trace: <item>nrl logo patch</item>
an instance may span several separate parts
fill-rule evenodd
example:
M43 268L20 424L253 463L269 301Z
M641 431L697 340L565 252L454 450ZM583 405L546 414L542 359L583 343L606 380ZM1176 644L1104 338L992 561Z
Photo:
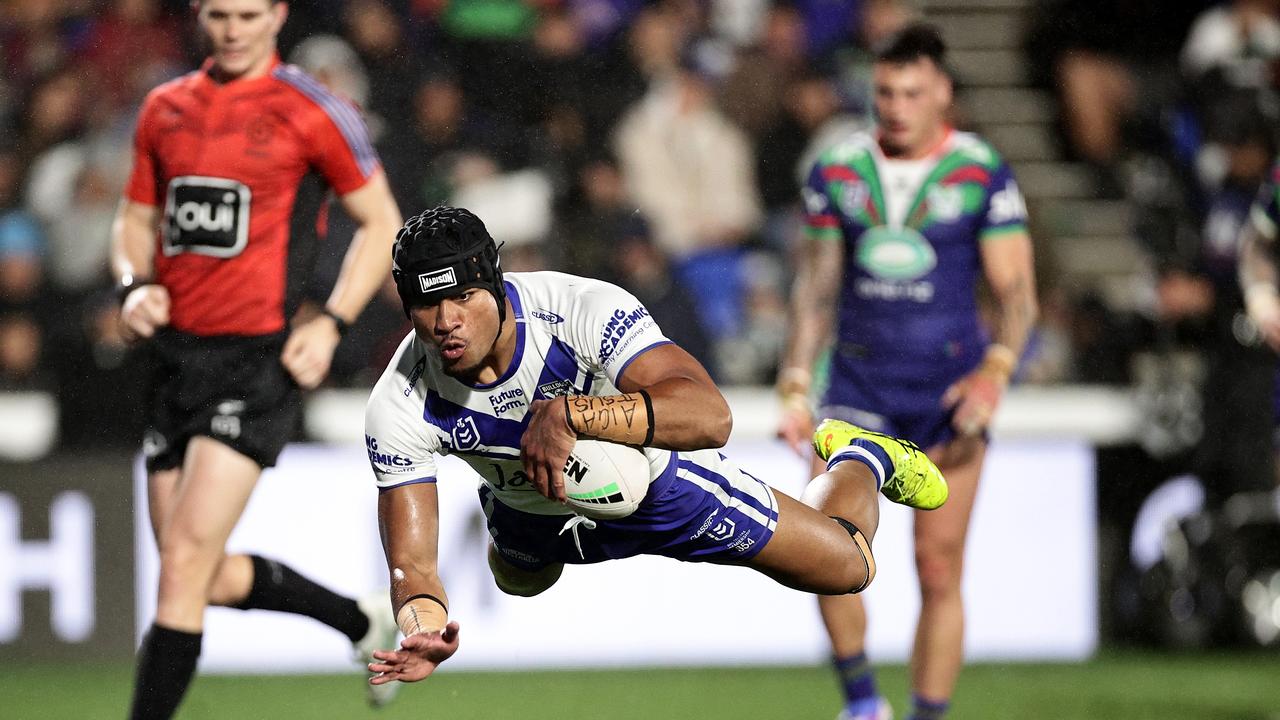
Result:
M419 274L418 279L420 283L421 292L425 293L458 285L453 267L445 269L428 273Z

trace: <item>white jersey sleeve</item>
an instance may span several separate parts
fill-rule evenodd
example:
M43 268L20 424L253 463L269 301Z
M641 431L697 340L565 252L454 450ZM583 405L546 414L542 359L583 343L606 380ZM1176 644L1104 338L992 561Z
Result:
M366 408L365 425L366 448L377 486L382 489L423 482L435 482L437 473L436 453L440 452L441 446L433 428L422 420L423 392L420 382L426 360L418 348L414 336L410 331L395 357L374 387Z
M670 343L642 303L632 294L612 284L596 281L585 287L577 299L577 307L570 317L571 329L580 347L588 349L590 362L606 374L610 382L617 386L619 378L631 362L642 353L658 345Z

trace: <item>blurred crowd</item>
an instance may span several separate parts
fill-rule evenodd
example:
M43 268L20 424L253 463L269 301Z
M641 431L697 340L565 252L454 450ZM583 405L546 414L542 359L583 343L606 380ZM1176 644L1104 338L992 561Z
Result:
M407 215L444 202L470 207L503 242L507 270L554 269L613 280L640 296L666 331L727 384L770 384L784 337L790 266L801 222L797 189L805 166L834 138L871 123L871 47L917 14L912 3L895 0L293 0L281 42L281 54L363 109L401 209ZM1045 323L1032 344L1023 381L1135 383L1133 353L1185 342L1212 347L1223 327L1230 334L1240 297L1234 281L1234 236L1275 151L1280 23L1276 0L1162 3L1155 0L1038 0L1026 40L1029 65L1060 98L1063 151L1094 168L1099 197L1128 200L1136 207L1134 232L1152 257L1152 301L1146 309L1117 311L1093 295L1062 297L1046 282ZM132 123L146 91L197 66L203 56L187 0L7 0L0 13L0 389L45 389L59 396L64 438L110 436L99 414L101 407L131 407L138 388L115 323L117 302L106 266L111 220L129 169ZM391 291L370 306L338 351L330 384L367 387L408 328L398 302ZM325 298L351 231L350 220L332 213L308 294Z
M1123 202L1132 214L1129 232L1147 260L1141 277L1134 277L1143 299L1120 311L1095 300L1096 311L1074 321L1089 332L1077 333L1074 351L1092 356L1085 379L1129 384L1138 388L1149 425L1142 444L1158 456L1193 455L1193 468L1219 493L1274 484L1270 447L1280 404L1276 398L1276 359L1245 315L1237 271L1240 231L1276 154L1280 122L1280 2L1265 0L1165 3L1143 0L1081 0L1046 4L1028 34L1028 50L1041 78L1059 96L1061 134L1067 155L1091 168L1098 198Z

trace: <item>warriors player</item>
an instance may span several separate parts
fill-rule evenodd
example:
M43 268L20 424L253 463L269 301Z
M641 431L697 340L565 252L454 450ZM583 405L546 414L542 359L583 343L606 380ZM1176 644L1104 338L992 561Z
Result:
M905 503L932 508L945 500L947 486L932 464L914 447L836 421L819 428L815 444L831 469L809 485L804 504L771 489L714 450L726 442L732 422L726 402L698 362L667 339L636 298L608 283L557 273L501 273L495 244L480 220L462 208L436 208L409 220L396 238L393 274L413 328L373 391L366 416L367 443L379 451L370 457L380 491L379 512L398 622L406 637L399 650L375 653L373 684L424 678L457 649L457 624L448 621L447 597L437 569L437 454L458 454L484 479L479 491L490 529L489 563L498 588L510 594L532 597L556 583L566 563L591 563L643 554L751 567L791 587L815 593L848 593L863 590L875 575L870 543L877 523L876 490ZM652 482L644 501L632 515L616 520L589 520L568 510L561 469L579 436L642 447L650 462ZM712 516L732 520L737 532L726 536L699 531ZM602 413L617 421L601 426Z
M388 247L401 220L358 112L295 67L279 63L275 39L286 17L286 3L269 0L202 0L196 3L199 26L210 42L211 55L201 69L153 90L144 103L136 129L133 171L114 226L113 266L122 297L122 321L127 335L146 342L156 370L148 407L150 427L144 445L149 481L149 509L161 563L156 617L140 648L132 718L169 718L178 706L194 672L201 645L206 604L301 613L328 624L352 639L361 655L394 639L395 627L388 609L337 595L278 563L256 556L224 554L224 546L264 467L272 466L300 419L300 389L315 387L325 376L340 336L385 279ZM321 183L334 191L358 226L341 274L321 314L289 327L300 289L295 281L293 228L314 227L317 219L292 216L298 195ZM395 686L385 686L370 700L383 702Z
M800 450L812 431L814 417L809 405L810 372L821 349L831 342L832 316L838 317L827 385L818 416L842 419L918 443L946 474L952 498L939 512L915 513L915 549L922 604L911 667L913 718L935 720L945 713L961 665L963 621L961 570L966 534L986 447L985 432L1023 348L1036 314L1031 244L1026 231L1024 204L1008 167L989 145L974 135L953 130L945 123L953 88L943 66L944 45L934 29L916 24L905 29L882 49L873 68L878 131L854 134L825 153L813 168L803 194L807 212L807 242L793 294L790 337L778 383L786 407L778 434ZM843 718L882 720L890 715L887 703L879 696L863 650L866 619L859 596L818 598L847 700ZM994 344L979 322L975 288L983 275L995 298Z

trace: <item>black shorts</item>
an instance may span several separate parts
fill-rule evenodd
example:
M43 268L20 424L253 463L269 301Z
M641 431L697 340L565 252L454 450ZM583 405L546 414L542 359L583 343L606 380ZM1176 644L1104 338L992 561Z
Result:
M165 328L148 343L153 371L150 387L148 429L142 443L148 472L181 467L188 442L194 436L204 436L217 440L255 461L261 467L272 467L285 444L295 436L301 416L301 391L279 360L287 333L255 337L223 336L202 338Z

